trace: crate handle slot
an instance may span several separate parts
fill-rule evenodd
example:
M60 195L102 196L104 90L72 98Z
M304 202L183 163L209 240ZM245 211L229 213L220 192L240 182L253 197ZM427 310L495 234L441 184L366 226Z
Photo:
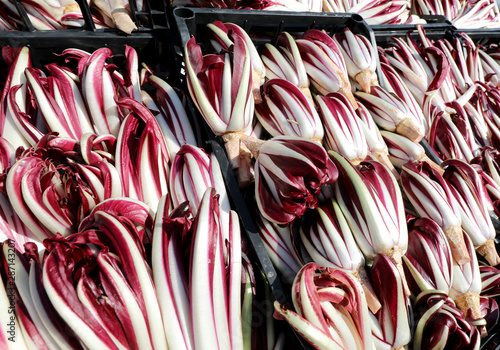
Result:
M175 11L175 15L179 17L189 19L194 17L194 12L190 9L182 7L181 8L177 8L173 11Z
M360 23L364 23L364 21L363 17L356 13L353 13L351 17L351 19L355 22Z

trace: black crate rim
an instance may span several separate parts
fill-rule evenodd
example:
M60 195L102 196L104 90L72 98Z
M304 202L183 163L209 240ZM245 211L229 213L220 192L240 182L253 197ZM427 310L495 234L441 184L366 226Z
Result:
M170 29L170 25L167 16L167 6L164 0L143 0L145 5L145 10L137 10L135 0L128 0L132 20L137 27L131 35L165 29ZM61 35L75 35L75 32L85 31L92 32L101 32L122 33L119 29L113 28L97 29L93 21L90 7L86 0L75 0L79 6L83 16L84 24L83 28L76 28L60 29L56 31L63 32L69 33ZM15 6L23 24L18 32L32 32L47 33L52 30L36 30L30 20L26 10L20 0L12 0ZM138 17L146 17L148 22L145 26ZM153 7L153 1L155 2Z

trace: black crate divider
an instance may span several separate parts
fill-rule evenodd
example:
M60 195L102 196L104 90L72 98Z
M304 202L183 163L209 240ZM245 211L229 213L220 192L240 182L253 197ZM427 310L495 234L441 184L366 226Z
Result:
M237 212L241 225L243 231L250 244L252 252L257 259L257 264L266 280L270 289L273 299L285 305L291 305L290 294L284 287L259 235L258 228L249 210L239 186L231 165L230 164L225 150L221 138L214 135L207 123L204 120L197 110L191 97L188 97L186 103L186 109L191 120L199 122L194 125L199 139L205 139L205 149L212 151L218 162L224 180L225 186L230 198L233 209ZM286 322L284 330L286 334L294 339L293 345L293 349L302 350L312 350L312 346L308 343ZM183 85L186 92L187 90L186 83L183 79ZM203 133L203 137L198 136Z
M169 29L170 27L167 17L167 6L164 0L143 0L145 5L145 10L137 10L135 0L128 0L132 19L138 29L131 34L150 32L157 30ZM83 28L60 29L58 32L70 32L72 36L77 32L84 31L97 32L95 31L112 32L121 32L117 29L111 28L101 29L97 29L93 21L91 11L87 0L75 0L78 4L81 10L85 24ZM22 31L35 32L36 30L30 20L25 9L20 0L12 0L23 23ZM45 33L50 31L42 31ZM124 35L125 33L120 33Z
M227 190L229 191L230 196L239 216L244 229L257 257L268 282L272 293L276 300L282 303L287 303L288 299L277 273L266 251L263 243L259 236L258 230L248 209L238 186L238 182L233 174L233 171L225 152L220 143L214 138L207 141L207 143L216 157L225 181Z
M263 242L259 235L259 231L249 210L232 169L223 146L223 142L220 138L213 134L208 125L197 111L191 98L189 97L186 104L186 109L191 120L196 120L200 121L195 127L198 133L203 133L205 137L205 148L208 152L210 149L216 158L224 180L225 186L230 198L232 207L237 213L241 223L241 227L251 247L250 249L257 259L257 264L261 272L266 279L272 295L275 300L285 305L291 305L290 294L285 290L277 272L266 250ZM293 345L293 349L302 350L312 350L312 346L308 343L286 322L284 330L286 334L294 339Z
M97 29L93 22L90 8L86 0L76 0L80 7L85 21L85 27L79 28L41 31L34 29L20 0L13 0L23 21L24 29L17 31L0 31L0 46L7 46L16 47L29 46L34 55L34 61L44 62L57 59L54 53L60 54L65 48L78 48L90 52L102 47L107 47L112 50L114 55L123 56L126 45L134 47L140 56L144 57L148 63L177 75L176 65L172 57L174 39L167 16L167 7L163 0L143 0L146 8L145 12L135 10L135 0L129 0L132 11L132 17L138 28L129 35L115 28ZM160 57L164 57L164 62L160 62ZM139 16L144 20L138 20Z
M495 333L493 334L489 334L486 338L482 340L481 350L500 350L500 335L499 333Z
M23 22L24 28L22 29L26 30L33 31L35 30L30 20L29 19L26 11L20 0L13 0L13 2L20 17Z
M267 281L273 296L278 302L285 305L290 304L289 295L285 291L277 273L271 260L267 253L263 242L259 235L258 227L256 225L242 195L225 151L218 140L214 137L206 142L216 157L223 175L226 186L234 206L235 207L246 235L258 260L258 264ZM300 350L312 350L312 346L303 339L291 326L287 326L284 331L294 338L293 348Z
M237 212L244 232L258 261L257 263L266 279L274 299L284 305L290 305L289 293L286 292L280 280L277 272L266 250L263 242L259 235L258 229L246 204L243 196L239 188L238 183L228 159L225 151L219 140L213 135L209 135L210 139L205 142L215 155L224 178L225 184L233 205ZM284 331L295 340L293 344L293 349L302 350L312 350L312 346L309 344L287 323ZM205 128L209 128L207 124L203 121Z

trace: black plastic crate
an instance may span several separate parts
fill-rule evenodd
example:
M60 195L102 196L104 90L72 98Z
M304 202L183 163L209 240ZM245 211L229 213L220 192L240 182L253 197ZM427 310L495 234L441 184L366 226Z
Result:
M500 43L500 28L490 29L463 29L457 28L456 31L458 33L464 33L468 35L476 44L484 45L493 44L493 43L498 44Z
M57 30L59 31L34 31L0 32L0 46L8 45L12 47L28 46L30 48L33 66L42 69L48 62L60 62L65 59L61 56L57 56L66 48L76 48L92 52L101 47L109 47L113 52L112 62L123 68L125 45L132 46L137 51L140 63L144 62L153 70L154 74L164 79L174 88L181 88L181 82L178 67L174 52L174 38L168 30L157 30L146 33L139 33L132 35L125 35L117 32L83 31ZM241 219L242 227L250 244L251 253L268 282L274 298L265 306L268 307L275 300L285 303L290 303L288 288L284 289L261 241L256 227L246 206L241 205L244 201L239 190L238 185L224 151L213 135L209 135L201 129L204 122L197 118L193 123L193 128L198 141L198 145L214 153L219 162L226 185L227 190L231 197L232 207L236 209ZM294 338L293 329L287 326L283 326L289 339L294 339L293 349L310 349L300 338ZM7 73L5 64L0 55L0 81L4 80ZM195 109L188 98L186 109L191 116L196 115ZM212 140L206 140L211 136Z
M428 22L423 25L429 28L434 28L438 29L443 26L453 25L445 16L439 15L414 15ZM409 30L414 29L416 24L382 24L378 25L369 25L375 31L385 31L390 30L405 31Z
M247 32L258 49L265 44L273 41L280 34L285 31L295 36L299 36L309 29L325 30L329 35L342 31L345 27L349 27L354 33L368 37L374 47L375 38L371 29L359 15L347 13L277 12L271 11L207 9L201 8L176 7L173 11L173 19L177 27L178 41L177 54L180 71L182 67L182 60L183 48L194 35L198 44L204 49L208 48L209 42L206 36L206 25L216 20L234 23L240 26ZM189 112L195 116L193 119L199 120L206 130L208 141L219 162L233 206L237 211L244 229L260 266L268 281L274 299L282 303L290 304L291 286L283 284L266 251L253 215L249 208L249 202L253 200L253 187L242 190L239 186L225 152L222 139L215 136L196 109L192 101L188 99ZM290 346L296 349L311 349L310 345L290 327L288 327L292 338Z
M416 30L416 24L401 24L397 25L373 25L369 27L373 30L378 45L382 44L383 45L389 42L392 37L398 37L406 35L407 32ZM446 35L445 33L449 31L455 31L456 29L446 17L439 15L419 15L420 18L426 20L427 24L421 24L428 33L436 33L436 36L442 35Z
M161 0L144 0L144 10L138 10L136 4L135 0L128 0L129 2L131 17L137 28L132 34L150 32L156 30L167 29L170 27L167 18L167 6L165 1ZM78 4L81 10L85 24L83 28L61 29L56 31L61 32L71 32L67 35L74 35L74 32L78 32L82 31L87 32L117 32L127 35L114 28L97 29L93 21L90 7L86 0L75 0ZM25 9L20 0L12 0L22 21L22 26L21 31L32 32L37 32L30 20ZM45 33L50 31L42 31Z
M177 55L182 58L182 49L190 38L194 36L203 49L208 47L208 40L206 36L206 25L216 20L238 24L249 33L256 46L259 47L273 40L282 32L286 31L292 34L299 35L309 29L325 29L330 35L348 26L356 33L362 34L370 38L372 42L385 47L392 37L398 37L405 36L409 30L413 30L412 36L418 36L415 26L368 26L364 20L356 14L268 12L251 10L226 10L178 7L173 10L173 16L178 32L178 39L177 44L182 48L177 48ZM207 128L210 139L208 143L219 161L233 205L238 212L242 223L242 227L246 232L260 266L265 274L273 293L275 299L282 302L288 300L289 290L285 289L271 262L258 233L258 229L247 205L246 197L252 197L251 191L242 191L238 186L237 182L227 158L220 139L212 134L191 102L189 111ZM456 28L442 16L424 16L429 17L428 24L424 26L428 37L434 40L445 38L453 39L456 35ZM500 350L500 325L497 325L483 341L482 350ZM298 335L294 348L309 348L307 344Z
M310 29L324 30L330 35L340 31L347 26L355 33L361 34L371 39L372 43L375 43L373 33L361 16L349 13L328 13L267 11L245 10L227 10L178 7L173 10L173 15L177 28L181 46L184 47L191 36L195 36L197 43L203 47L209 43L204 34L206 25L216 20L234 23L243 28L250 36L257 47L269 42L285 31L293 35L300 35Z
M91 52L102 47L108 47L113 53L115 58L119 59L124 56L125 45L133 47L144 62L163 72L163 77L173 73L177 76L178 70L172 57L174 37L171 33L170 27L167 17L167 9L164 0L144 0L146 11L135 11L135 0L129 0L131 8L132 18L138 29L131 34L127 34L115 28L97 29L94 24L88 3L84 0L76 0L82 11L85 23L84 27L78 28L41 31L34 29L20 0L13 0L23 21L23 29L16 31L0 31L0 47L6 46L15 47L28 46L32 53L33 64L41 68L45 63L58 61L58 55L66 48L76 48ZM0 66L5 65L0 57Z
M373 32L362 18L358 14L340 13L314 13L261 11L249 10L226 10L179 7L173 10L173 17L177 26L178 34L178 44L182 47L194 36L198 44L202 46L202 50L208 47L209 43L206 35L206 25L216 20L234 23L240 26L249 34L257 48L261 47L275 39L279 34L285 31L295 36L300 35L310 29L317 29L324 30L330 35L341 31L348 26L354 33L363 35L369 38L373 45L375 44ZM224 151L221 146L223 143L221 139L214 136L192 103L191 104L191 113L206 126L208 137L216 154L219 158L230 193L242 221L244 227L251 238L252 243L268 280L277 301L285 302L284 296L289 295L289 291L284 291L257 231L256 225L244 199L245 194L240 189L229 165ZM182 49L178 53L181 57ZM248 193L249 197L253 195Z
M168 30L156 30L150 33L138 33L134 35L125 35L117 33L103 32L80 31L76 33L63 30L64 31L0 32L0 47L8 45L12 47L29 46L34 67L42 69L45 64L64 61L64 57L58 56L64 49L75 48L92 52L101 47L109 47L113 52L112 62L123 68L125 45L133 46L139 57L139 64L144 62L151 68L156 76L166 79L169 84L176 89L180 87L178 67L174 61L173 43L174 39ZM252 242L251 253L252 260L255 256L257 263L261 267L276 300L285 303L289 302L276 273L269 258L262 255L263 251L267 256L262 242L254 242L255 235L258 235L258 231L247 218L251 215L247 212L239 213L243 224L242 229L248 233L247 238ZM228 193L235 192L238 186L230 165L221 146L213 140L203 143L199 130L199 125L193 125L198 138L198 145L208 151L212 151L218 159L225 181ZM282 326L288 339L293 339L292 349L310 349L300 338L294 338L294 330L286 325ZM257 319L264 318L263 313L271 306L274 299L262 303L253 316ZM0 81L4 81L6 72L6 64L0 55ZM233 206L243 199L232 195ZM194 116L194 108L188 104L185 109Z
M29 47L33 67L44 70L44 66L49 63L63 63L65 59L61 54L66 49L74 48L83 50L91 53L100 48L105 47L110 49L113 53L112 62L124 68L125 52L126 45L132 47L138 52L139 64L145 63L153 71L155 75L163 79L168 78L169 84L178 89L180 85L178 68L174 59L174 38L168 29L161 30L157 29L148 33L139 33L132 35L126 35L117 31L110 32L78 30L25 31L0 31L0 47L9 46L14 48L25 46ZM0 82L4 81L7 75L7 65L0 54Z
M76 48L91 52L102 47L108 47L113 53L113 60L119 60L124 58L126 45L133 47L139 55L139 61L148 64L159 77L172 76L172 80L179 81L177 67L173 58L173 38L167 30L148 33L138 33L134 35L125 36L118 33L110 33L85 31L71 32L67 30L53 30L55 31L34 32L12 31L0 32L0 47L6 46L15 47L29 46L34 66L40 68L49 62L60 62L65 58L58 56L65 49ZM0 69L5 69L6 65L0 57Z
M452 40L455 38L460 38L459 31L452 25L446 25L441 26L427 27L424 25L428 39L435 40L443 39ZM375 30L374 31L377 44L382 47L387 47L392 37L402 37L409 35L418 40L418 33L415 28L411 28L411 32L400 30L402 31L394 31L390 36L388 32L379 32ZM500 350L500 323L497 323L488 333L487 337L482 338L480 350ZM482 37L479 33L480 30L472 31L478 35L470 35L477 44L481 39L484 41L488 41L496 37L496 42L500 42L500 30L496 30L496 35L493 34L494 30L488 31L485 31L491 35ZM439 165L443 161L437 156L425 139L423 139L420 143L424 148L428 157ZM497 250L500 249L500 222L493 214L492 217L493 224L497 233L497 237L495 240ZM500 296L494 299L500 304ZM465 32L469 35L469 31L462 31Z
M36 32L10 31L0 32L0 46L9 45L13 47L29 45L32 49L39 49L44 52L41 55L45 56L45 52L50 54L64 48L75 47L89 51L94 50L100 47L108 47L114 51L123 51L124 45L132 46L139 51L149 48L153 44L170 41L168 31L159 31L155 33L138 33L134 35L126 36L116 32L99 32L85 31L56 30L52 31Z
M409 36L420 42L418 31L416 25L411 25L409 29L393 30L373 30L376 44L379 47L385 48L389 47L394 38L404 38ZM425 31L426 37L434 41L445 39L451 41L459 37L457 30L453 25L445 23L441 23L435 26L423 25L422 26ZM438 17L445 18L441 16L431 16L434 17Z

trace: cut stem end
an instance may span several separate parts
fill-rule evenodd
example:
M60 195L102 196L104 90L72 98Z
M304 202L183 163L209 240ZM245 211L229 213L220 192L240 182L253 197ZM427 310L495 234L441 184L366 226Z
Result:
M420 130L415 124L412 119L408 118L401 120L396 126L396 133L406 137L410 140L416 143L420 142L424 136L425 135L421 134Z
M248 187L253 180L251 170L251 162L252 154L248 148L242 143L240 143L239 160L238 177L239 187L242 188Z
M491 266L495 266L499 264L500 264L500 258L496 249L493 239L487 241L476 249L476 252L485 258Z
M361 87L363 91L367 93L371 93L372 74L374 74L370 71L368 70L364 70L360 72L355 76L355 79Z
M266 142L255 137L242 134L240 139L241 141L251 153L254 157L254 158L258 158L260 151L261 146Z
M300 89L304 94L313 104L313 106L315 105L314 100L313 98L310 90L309 87L299 87Z
M222 139L224 140L226 151L231 165L233 169L239 168L239 161L240 155L239 157L240 145L240 139L242 135L242 132L229 132L222 135Z
M252 91L254 99L254 104L259 104L263 102L261 90L261 86L265 75L261 72L256 72L254 69L252 72Z
M454 258L458 265L463 265L471 261L466 247L461 226L452 226L445 230L445 234L448 240L453 258Z
M313 141L321 145L322 145L322 139L320 138L311 138L311 141Z
M480 294L473 292L468 292L461 294L457 297L455 301L458 308L464 313L464 317L468 320L477 320L482 318L480 303Z
M352 274L357 278L361 285L363 289L368 306L371 312L375 314L379 311L382 306L374 290L367 273L365 267L361 267Z

